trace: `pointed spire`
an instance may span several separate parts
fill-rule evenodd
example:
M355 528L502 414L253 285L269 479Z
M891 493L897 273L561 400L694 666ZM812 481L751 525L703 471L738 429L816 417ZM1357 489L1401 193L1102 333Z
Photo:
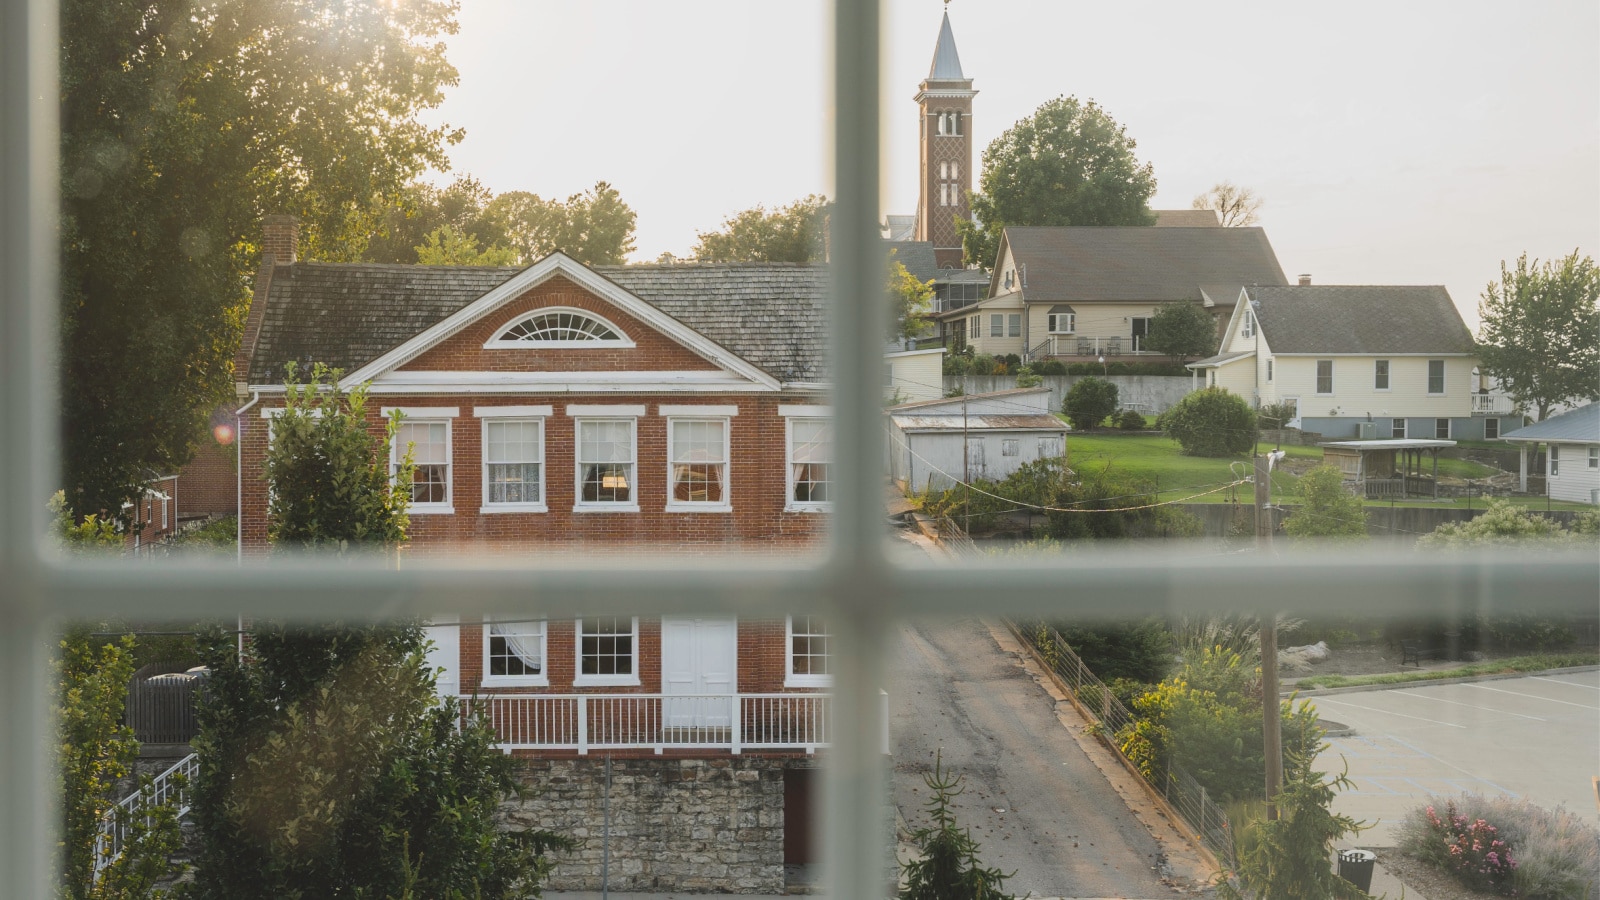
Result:
M967 80L963 74L948 15L948 9L945 10L935 52L927 80L952 81L962 81Z

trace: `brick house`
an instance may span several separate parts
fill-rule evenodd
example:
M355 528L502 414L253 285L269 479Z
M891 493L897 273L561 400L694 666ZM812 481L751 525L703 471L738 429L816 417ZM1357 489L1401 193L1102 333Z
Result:
M416 464L408 554L515 551L524 562L580 550L800 552L817 544L827 523L831 442L823 369L825 269L806 265L684 264L587 268L558 252L524 269L299 262L295 220L273 216L238 359L241 553L266 552L267 488L260 475L272 417L284 404L284 364L321 362L345 370L345 384L369 383L369 427L380 432L390 409L403 412L396 454L409 444ZM814 750L823 745L828 663L827 627L813 616L778 619L608 617L559 620L524 615L514 619L434 621L435 663L445 670L439 689L485 709L506 750L525 758L536 797L514 813L594 839L556 870L552 888L598 888L601 758L633 777L612 790L611 889L782 891L785 865L812 861L806 843Z

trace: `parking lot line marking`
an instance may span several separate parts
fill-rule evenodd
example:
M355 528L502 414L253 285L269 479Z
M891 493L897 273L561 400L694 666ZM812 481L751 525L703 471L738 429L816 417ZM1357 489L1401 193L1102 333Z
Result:
M1411 744L1400 738L1393 737L1394 742L1412 750L1420 755L1458 772L1477 782L1489 785L1496 790L1517 797L1515 793L1471 771L1451 763L1437 756Z
M1511 712L1495 710L1467 703L1403 691L1390 692L1394 696L1465 706L1474 709L1502 715L1508 715L1536 721L1546 721L1541 717L1534 716Z
M1385 710L1380 708L1368 707L1319 696L1317 700L1323 703L1330 703L1373 712L1453 727L1465 729L1465 725Z
M1600 691L1600 684L1590 684L1582 682L1573 682L1545 676L1530 676L1533 680L1537 680L1569 686L1583 688L1591 690Z
M1590 711L1600 709L1593 705L1584 704L1544 697L1538 695L1493 688L1477 684L1467 684L1466 687L1489 691L1565 705L1573 706Z

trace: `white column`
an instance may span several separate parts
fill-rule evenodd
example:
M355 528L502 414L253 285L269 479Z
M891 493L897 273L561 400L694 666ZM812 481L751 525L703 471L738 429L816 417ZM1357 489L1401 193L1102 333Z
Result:
M1526 493L1528 489L1527 481L1528 471L1528 443L1519 443L1519 492Z

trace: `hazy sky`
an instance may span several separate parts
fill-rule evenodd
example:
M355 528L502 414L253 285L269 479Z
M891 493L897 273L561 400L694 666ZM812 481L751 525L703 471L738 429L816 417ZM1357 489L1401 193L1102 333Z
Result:
M1318 283L1445 284L1472 326L1477 298L1504 258L1600 250L1600 4L1587 0L1307 4L954 0L949 11L963 66L978 92L972 124L977 154L1007 127L1059 93L1095 99L1126 127L1159 179L1155 208L1180 208L1219 179L1249 186L1267 199L1260 219L1287 275L1310 272ZM638 214L636 261L689 251L697 236L746 206L781 205L811 193L831 193L828 6L815 0L770 2L464 0L450 55L462 78L434 119L465 127L468 136L452 153L456 171L474 174L495 192L515 189L560 198L609 180ZM943 4L934 0L886 0L884 210L910 214L916 208L916 87L930 64Z

